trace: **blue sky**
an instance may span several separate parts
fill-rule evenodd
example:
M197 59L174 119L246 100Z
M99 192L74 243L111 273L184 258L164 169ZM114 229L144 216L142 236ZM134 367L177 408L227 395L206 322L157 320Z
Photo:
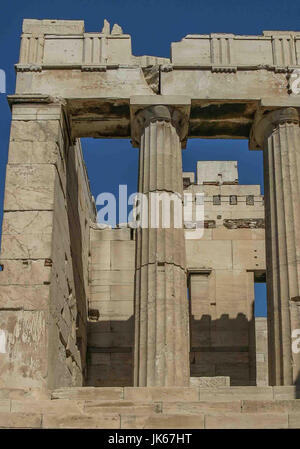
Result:
M180 40L187 34L204 34L214 32L227 32L237 34L261 34L263 30L296 30L300 28L300 1L286 2L275 0L225 0L204 0L53 0L49 2L12 0L1 4L0 29L0 52L1 58L0 69L5 70L7 81L7 93L13 93L15 84L14 64L18 61L21 29L23 18L85 20L85 31L100 31L105 17L112 23L120 24L124 31L132 35L132 48L135 55L143 54L170 57L170 42ZM119 184L128 184L128 194L136 190L137 176L138 151L130 146L129 141L101 140L83 139L83 149L92 189L95 196L103 190L116 192ZM191 140L183 154L183 167L185 171L194 171L198 160L239 160L240 183L251 184L263 184L262 153L248 151L247 141L241 140ZM10 111L4 94L0 94L0 218L2 222L3 195L10 122ZM257 295L258 303L263 303L263 286ZM258 308L260 314L265 313L263 306Z

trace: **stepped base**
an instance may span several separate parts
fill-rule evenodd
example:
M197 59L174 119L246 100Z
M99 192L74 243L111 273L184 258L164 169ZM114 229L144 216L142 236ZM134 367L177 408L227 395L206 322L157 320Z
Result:
M300 388L292 386L282 387L228 387L171 387L136 388L132 387L92 387L64 388L52 391L44 391L32 389L0 389L0 428L85 428L126 429L217 429L300 428Z

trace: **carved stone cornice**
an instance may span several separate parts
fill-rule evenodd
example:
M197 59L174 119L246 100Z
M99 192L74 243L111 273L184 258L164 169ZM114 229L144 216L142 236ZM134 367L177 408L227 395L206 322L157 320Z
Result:
M149 124L150 122L163 121L171 123L175 127L183 147L185 147L188 133L188 125L191 101L188 97L182 96L164 96L159 95L155 96L142 96L132 97L130 101L131 127L132 145L139 148L141 136L144 130Z
M294 107L283 107L283 108L272 110L274 111L258 111L256 116L251 130L250 141L250 149L263 149L264 145L265 138L277 127L281 124L289 123L293 123L299 126L299 110Z

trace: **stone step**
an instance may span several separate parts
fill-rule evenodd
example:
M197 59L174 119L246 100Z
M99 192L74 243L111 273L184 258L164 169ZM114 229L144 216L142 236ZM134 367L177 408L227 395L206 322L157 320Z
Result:
M292 400L261 401L257 400L253 400L217 401L211 402L207 401L185 402L155 402L151 401L145 402L137 402L122 400L114 400L110 401L100 400L80 400L70 399L48 400L34 400L30 399L18 400L11 400L5 399L0 401L0 412L27 413L29 409L31 413L45 414L62 413L82 413L90 415L96 415L106 413L113 413L143 415L158 413L168 414L193 414L204 413L208 414L223 413L282 413L286 412L295 413L300 413L300 399Z
M21 390L0 389L0 428L92 428L123 429L162 428L172 429L205 428L300 428L300 405L299 390L295 387L216 387L212 388L192 387L181 388L153 387L148 388L140 387L77 387L54 390L50 393L27 389Z
M89 414L96 415L100 415L104 413L118 413L122 415L131 414L138 415L146 415L158 413L162 413L162 404L159 402L132 402L124 400L122 401L86 401L83 409L84 413Z
M170 414L139 416L133 415L121 416L121 428L124 429L212 429L270 429L293 428L300 428L300 414L277 413L253 414L234 413L204 414L199 413L195 415L177 414Z
M74 387L72 388L63 388L52 391L51 395L51 399L67 399L90 400L117 400L124 399L124 387Z
M205 415L205 428L208 429L284 429L289 427L289 415L286 413L275 413L253 414L243 413L241 414L215 414Z
M300 399L296 399L292 400L282 400L266 401L248 400L242 401L242 413L281 413L285 412L296 413L300 413Z
M123 400L137 402L146 402L150 401L159 402L195 402L199 401L210 402L220 402L244 400L257 400L261 401L284 400L291 400L300 398L300 391L299 387L293 386L282 386L274 387L268 386L264 387L248 386L204 387L197 387L192 387L85 387L63 388L52 391L51 396L52 399L98 400Z
M72 428L91 429L95 428L114 429L227 429L263 429L300 428L300 413L289 413L285 412L277 413L205 413L189 414L181 413L172 414L166 413L146 413L141 415L135 414L133 408L131 414L123 413L99 413L93 414L57 411L56 413L0 412L0 428L42 428L63 429Z

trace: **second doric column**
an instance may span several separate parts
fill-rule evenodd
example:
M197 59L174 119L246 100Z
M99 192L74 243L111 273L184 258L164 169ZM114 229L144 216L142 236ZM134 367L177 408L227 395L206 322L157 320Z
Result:
M135 342L134 365L134 385L139 386L183 386L189 384L189 343L187 286L185 264L185 243L182 222L182 177L181 134L180 129L183 118L181 113L174 107L163 105L154 105L140 109L135 115L136 132L135 136L140 146L139 173L139 192L143 194L144 199L140 199L140 210L142 226L137 229L135 294ZM169 211L169 221L164 221ZM146 217L147 225L143 221Z
M268 300L269 363L269 375L271 385L292 385L300 382L300 354L295 339L300 328L300 163L300 132L298 111L294 108L285 108L265 113L254 125L253 132L254 138L259 147L264 149L265 193L266 241L267 286Z

